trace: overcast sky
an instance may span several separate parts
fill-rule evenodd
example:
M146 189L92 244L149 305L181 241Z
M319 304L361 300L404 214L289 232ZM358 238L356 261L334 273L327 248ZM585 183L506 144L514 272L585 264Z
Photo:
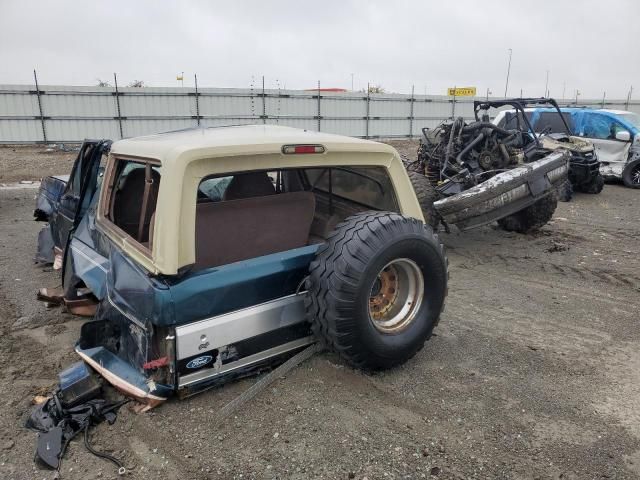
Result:
M96 85L97 79L112 81L114 71L118 73L119 83L125 85L136 78L151 86L179 86L175 76L184 70L185 86L193 86L193 74L197 72L200 86L249 88L254 77L257 86L264 74L267 88L312 88L320 80L323 87L351 88L351 72L358 90L369 82L383 86L387 91L408 93L415 84L416 93L445 94L449 86L476 86L483 96L488 87L497 97L504 94L509 48L513 51L508 95L543 96L547 69L551 96L561 97L564 84L567 98L579 90L582 98L601 98L605 90L608 98L625 98L631 84L640 97L640 1L563 1L559 0L513 1L357 1L353 0L277 1L199 1L117 0L103 1L72 0L52 1L0 0L0 84L32 83L34 67L42 84Z

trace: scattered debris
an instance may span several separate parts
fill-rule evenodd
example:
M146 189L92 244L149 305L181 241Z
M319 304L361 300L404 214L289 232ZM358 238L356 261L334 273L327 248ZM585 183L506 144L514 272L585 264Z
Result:
M51 396L37 395L32 399L32 403L35 405L40 405L45 402L51 398Z
M563 243L555 241L552 241L552 243L551 247L547 248L547 252L551 253L560 252L566 251L569 250L569 246Z
M79 434L84 432L84 445L92 454L110 461L118 466L118 473L122 475L127 472L121 461L110 455L96 450L91 445L89 439L89 429L105 420L111 425L115 422L118 409L131 400L127 399L111 403L99 397L102 392L102 388L98 378L84 362L77 362L59 374L59 386L54 393L43 401L40 396L33 399L36 405L25 423L25 427L38 432L35 457L37 462L48 468L60 471L62 459L71 440Z

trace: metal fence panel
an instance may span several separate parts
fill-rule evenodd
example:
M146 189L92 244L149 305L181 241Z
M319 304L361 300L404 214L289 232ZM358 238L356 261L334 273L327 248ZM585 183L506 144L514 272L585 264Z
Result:
M24 94L18 93L4 93L0 92L0 117L10 116L14 117L29 116L31 117L39 115L37 96L32 94L29 94L27 89Z
M0 143L3 143L3 139L9 139L8 141L4 141L4 143L34 143L42 140L43 139L40 120L10 120L6 121L0 121L0 131L3 133L0 136Z
M247 89L199 88L197 92L192 88L119 88L117 94L113 87L57 86L0 85L0 143L44 142L59 142L80 141L87 137L116 139L192 127L250 124L276 124L359 137L418 137L423 127L433 128L445 120L460 116L469 121L473 119L473 98L406 94L367 94L363 92L336 92L312 90L300 91L254 87ZM579 106L628 110L640 113L640 101L579 99ZM560 105L572 105L571 99L559 100Z
M75 142L87 138L119 138L118 124L113 120L100 120L90 119L76 120L58 119L56 120L50 120L46 122L47 136L50 141L65 142ZM38 125L38 132L37 137L42 138L42 133L39 127L39 123L37 120L34 124Z
M123 123L124 137L132 137L152 134L157 133L184 129L195 126L191 119L143 119L141 120L125 120Z

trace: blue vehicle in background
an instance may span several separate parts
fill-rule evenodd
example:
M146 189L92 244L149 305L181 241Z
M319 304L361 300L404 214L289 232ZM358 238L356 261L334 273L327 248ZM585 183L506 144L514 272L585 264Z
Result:
M574 135L588 140L593 143L600 163L600 173L608 180L614 179L623 181L626 186L632 188L640 188L640 115L629 111L602 109L593 109L573 107L565 107L560 109L563 117ZM553 109L545 108L532 108L525 111L536 131L564 132L564 128Z

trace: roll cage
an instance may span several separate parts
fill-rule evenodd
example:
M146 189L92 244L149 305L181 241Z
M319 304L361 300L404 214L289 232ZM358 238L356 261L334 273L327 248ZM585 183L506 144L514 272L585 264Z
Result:
M568 135L572 135L571 131L557 103L554 99L541 97L542 98L518 98L499 100L478 100L474 101L474 116L476 121L480 121L478 113L481 110L487 110L490 108L499 108L505 106L511 106L516 112L516 121L520 130L530 132L537 146L541 146L538 136L535 132L525 111L525 108L544 106L549 105L555 109L561 119L566 131ZM527 128L524 130L520 128L520 117L525 123Z

